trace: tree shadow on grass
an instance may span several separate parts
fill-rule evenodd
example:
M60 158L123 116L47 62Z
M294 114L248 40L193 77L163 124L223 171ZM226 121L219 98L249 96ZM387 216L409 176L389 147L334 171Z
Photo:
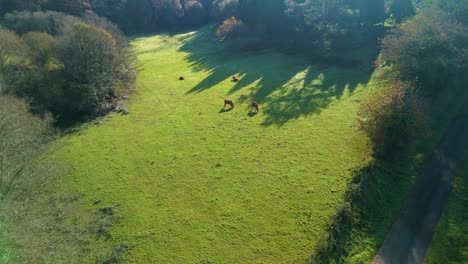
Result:
M346 92L351 94L360 84L366 84L370 79L372 71L371 63L378 54L378 50L365 50L360 61L353 60L352 67L339 67L331 65L327 67L319 67L320 62L301 57L282 54L268 50L260 50L255 52L229 51L224 49L214 36L214 27L207 27L178 39L183 43L179 50L187 53L186 59L195 71L209 71L209 76L190 89L186 94L200 93L213 88L223 82L230 81L233 75L241 79L237 82L231 82L232 86L226 95L231 95L240 91L248 91L240 96L235 100L241 103L259 102L266 120L261 125L268 126L274 125L281 126L293 119L319 112L321 109L325 108L335 99L339 98Z

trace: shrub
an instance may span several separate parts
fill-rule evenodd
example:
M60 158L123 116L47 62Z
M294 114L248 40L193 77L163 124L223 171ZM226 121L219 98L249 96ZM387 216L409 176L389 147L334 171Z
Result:
M426 122L427 117L425 107L423 103L410 88L397 81L392 86L378 94L371 97L366 101L362 103L358 112L359 120L359 128L367 134L371 140L374 151L374 155L379 158L395 158L397 154L401 154L411 139L417 135Z

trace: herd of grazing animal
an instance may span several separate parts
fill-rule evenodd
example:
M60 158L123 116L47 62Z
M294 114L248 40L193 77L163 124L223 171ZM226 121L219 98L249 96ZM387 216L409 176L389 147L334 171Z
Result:
M258 114L259 110L259 106L258 103L254 101L255 102L252 102L250 109L252 109L253 108ZM234 108L234 104L232 100L224 100L224 109L228 104L232 109ZM232 82L238 82L239 80L240 79L235 76L232 77ZM179 79L181 81L185 80L186 79L182 76L180 76Z

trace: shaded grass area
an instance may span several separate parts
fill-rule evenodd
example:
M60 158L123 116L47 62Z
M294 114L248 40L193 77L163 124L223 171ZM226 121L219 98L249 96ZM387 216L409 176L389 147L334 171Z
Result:
M449 264L468 263L468 218L467 220L468 210L467 200L468 194L468 187L467 183L468 177L468 162L467 160L464 172L458 177L456 177L453 183L453 190L444 213L440 219L434 235L431 247L426 258L425 263L430 264L446 263Z
M410 147L407 153L403 153L397 161L388 162L375 160L368 165L356 171L353 180L348 187L346 194L346 203L334 218L329 229L329 236L319 244L314 257L321 263L369 263L374 257L384 240L390 228L398 214L414 181L419 175L424 162L430 155L441 139L450 122L461 108L468 94L461 86L455 86L451 92L442 93L434 97L430 103L431 113L431 121L427 131L427 135L420 138Z
M87 124L78 132L69 135L56 145L51 155L63 157L71 171L63 184L64 188L75 189L84 194L82 203L85 208L96 210L103 206L111 206L119 220L111 230L110 243L128 242L133 247L125 260L131 263L301 263L308 259L313 248L326 234L330 219L342 203L346 189L356 167L367 166L365 153L367 141L356 129L355 116L359 101L375 91L380 84L371 80L368 69L317 66L304 58L280 54L270 51L232 54L224 51L213 40L210 27L199 31L173 36L160 35L133 39L132 43L139 60L138 94L131 98L128 105L130 115L122 116L114 114L102 120L102 125ZM230 111L222 111L224 98L234 100L236 107ZM249 111L251 99L260 103L260 113L252 115ZM233 74L241 78L237 84L230 81ZM186 81L179 81L178 76L184 76Z

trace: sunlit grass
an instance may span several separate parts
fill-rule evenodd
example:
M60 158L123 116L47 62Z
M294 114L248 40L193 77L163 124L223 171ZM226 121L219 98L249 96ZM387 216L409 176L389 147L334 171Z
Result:
M77 189L85 194L83 205L89 209L112 205L120 219L112 231L114 241L127 241L135 246L127 258L131 263L303 263L310 255L317 244L327 233L328 223L341 203L353 169L366 165L366 138L356 130L355 115L360 101L375 90L376 84L370 80L369 72L356 68L319 67L303 58L278 54L270 51L235 54L224 52L206 35L209 30L205 29L200 32L172 37L162 35L134 39L132 43L139 60L138 91L127 104L131 114L126 116L113 114L100 125L90 125L79 132L67 136L59 142L53 155L62 157L70 167L71 173L63 183L66 188ZM236 107L231 111L222 111L224 98L234 100ZM260 105L260 114L248 113L251 100L256 100ZM230 81L233 74L242 79L237 84ZM179 81L178 76L184 76L186 81Z

